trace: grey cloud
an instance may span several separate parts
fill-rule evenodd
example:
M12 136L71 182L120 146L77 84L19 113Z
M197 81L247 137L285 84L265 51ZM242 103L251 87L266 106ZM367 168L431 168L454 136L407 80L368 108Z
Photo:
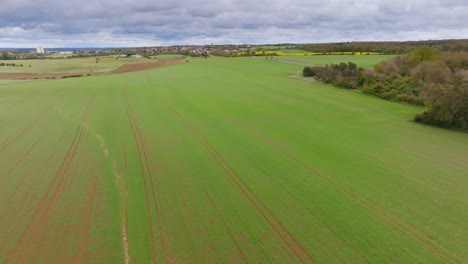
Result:
M91 46L128 46L180 44L233 43L319 42L365 40L392 40L454 38L467 38L468 23L465 17L468 12L468 2L464 0L395 0L391 1L375 0L332 0L328 1L308 0L281 0L260 1L242 0L233 1L227 0L212 1L204 0L193 1L185 0L162 1L146 0L96 0L91 2L72 0L68 1L56 0L3 0L0 12L0 46L34 46L40 44L48 46L82 45Z

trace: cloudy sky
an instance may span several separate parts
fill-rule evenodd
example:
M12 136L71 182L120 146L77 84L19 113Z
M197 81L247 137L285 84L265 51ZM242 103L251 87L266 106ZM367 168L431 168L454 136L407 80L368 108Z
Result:
M385 40L413 40L459 38L468 38L468 0L309 0L128 0L0 0L0 47L35 47L41 45L48 47L115 47L194 44L288 43L296 43Z

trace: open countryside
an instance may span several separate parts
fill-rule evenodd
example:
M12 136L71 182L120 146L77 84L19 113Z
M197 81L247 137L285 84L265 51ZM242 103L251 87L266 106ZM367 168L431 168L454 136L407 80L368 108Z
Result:
M331 56L325 56L224 58L220 57L191 58L175 65L117 74L49 80L0 80L0 256L0 263L466 263L468 259L467 242L468 134L419 124L412 121L415 115L424 111L424 107L387 101L352 90L347 90L301 77L303 65L320 65L351 61L366 69L392 56ZM65 65L63 59L53 63L57 69L41 71L43 60L37 61L37 73L64 72L82 72L80 64ZM107 71L112 71L121 66L115 59L100 59ZM97 64L92 57L88 65Z

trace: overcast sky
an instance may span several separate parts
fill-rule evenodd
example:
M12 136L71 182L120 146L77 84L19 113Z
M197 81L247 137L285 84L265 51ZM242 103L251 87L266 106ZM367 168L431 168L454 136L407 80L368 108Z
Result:
M41 45L47 47L114 47L193 44L292 43L332 42L345 41L412 40L459 38L468 38L468 0L327 0L231 0L80 0L0 0L0 47L35 47Z

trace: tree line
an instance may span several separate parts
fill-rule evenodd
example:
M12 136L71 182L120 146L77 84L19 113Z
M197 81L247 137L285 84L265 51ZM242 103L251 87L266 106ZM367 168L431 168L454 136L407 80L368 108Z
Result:
M387 54L406 54L422 47L431 47L441 51L463 51L468 52L468 39L462 39L460 40L437 40L415 41L393 42L351 42L329 43L309 44L305 44L297 46L298 49L314 52L319 52L323 53L330 52L377 52Z
M373 69L358 68L356 64L350 62L323 66L305 67L302 74L306 77L313 77L317 80L350 89L359 89L366 93L389 100L405 102L418 105L423 105L427 108L425 112L416 116L414 121L437 126L464 131L468 131L468 52L442 51L429 47L423 47L403 56L398 56L375 65Z

